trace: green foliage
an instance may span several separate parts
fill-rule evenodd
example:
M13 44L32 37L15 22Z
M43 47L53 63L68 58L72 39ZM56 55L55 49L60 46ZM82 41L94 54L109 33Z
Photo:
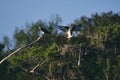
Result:
M0 66L0 76L4 76L0 78L0 80L28 80L26 79L33 80L45 80L49 79L62 80L75 80L73 79L80 80L119 80L120 78L120 25L120 14L118 13L114 13L111 11L107 13L97 14L99 13L93 14L92 14L91 18L85 17L87 16L83 16L79 19L74 20L74 24L78 25L82 25L83 29L82 29L80 34L78 34L70 40L68 41L65 37L65 36L61 34L57 31L56 26L60 24L63 20L57 15L52 17L48 23L41 20L35 23L30 24L26 24L24 29L16 29L15 33L14 34L15 46L13 50L13 51L17 49L17 48L30 43L35 40L41 35L38 28L40 26L46 27L49 31L53 32L49 35L47 34L43 35L41 39L36 43L21 50L12 56ZM9 37L4 37L4 46L2 42L1 44L0 42L0 59L4 58L4 56L9 55L4 53L4 47L10 47ZM36 67L33 73L29 72L38 64L40 65ZM79 60L80 61L80 65L78 65ZM64 51L64 54L60 53Z

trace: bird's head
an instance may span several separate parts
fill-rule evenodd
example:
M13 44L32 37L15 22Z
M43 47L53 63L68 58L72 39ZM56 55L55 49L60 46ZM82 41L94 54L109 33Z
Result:
M73 24L69 25L72 26L73 26L73 27L77 25Z
M41 27L39 25L39 30L41 30Z

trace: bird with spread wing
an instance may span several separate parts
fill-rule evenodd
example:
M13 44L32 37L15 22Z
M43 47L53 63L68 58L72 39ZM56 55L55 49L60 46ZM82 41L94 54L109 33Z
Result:
M73 37L73 31L79 31L80 29L80 27L73 24L69 26L58 26L58 28L64 32L67 36L68 40L69 39Z

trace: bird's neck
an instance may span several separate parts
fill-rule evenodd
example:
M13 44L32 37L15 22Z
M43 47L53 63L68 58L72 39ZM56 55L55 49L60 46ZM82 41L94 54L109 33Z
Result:
M41 33L44 34L44 33L41 29Z

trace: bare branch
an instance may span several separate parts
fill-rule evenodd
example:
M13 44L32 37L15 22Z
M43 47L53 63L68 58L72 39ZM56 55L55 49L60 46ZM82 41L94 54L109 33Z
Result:
M26 72L31 73L35 73L35 71L39 66L44 64L46 61L45 61L40 64L38 64L31 69L30 71L25 68L21 66L21 69Z
M38 64L32 68L33 69L28 72L33 73L34 73L35 69L38 67L39 67L40 64Z
M38 64L32 68L29 72L31 73L35 73L34 72L36 69L37 68L41 65L45 63L45 61L40 64Z
M23 71L28 72L28 70L21 66L20 67Z
M0 61L0 65L1 64L11 56L16 53L22 49L32 45L33 44L40 40L40 38L39 36L36 40L27 45L21 47L11 53Z
M78 66L80 66L80 53L79 51L78 62Z

